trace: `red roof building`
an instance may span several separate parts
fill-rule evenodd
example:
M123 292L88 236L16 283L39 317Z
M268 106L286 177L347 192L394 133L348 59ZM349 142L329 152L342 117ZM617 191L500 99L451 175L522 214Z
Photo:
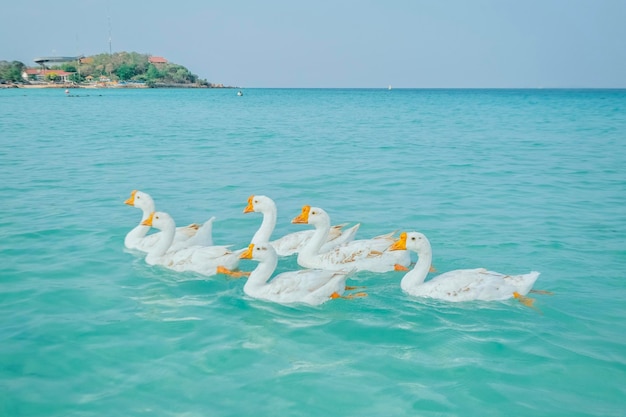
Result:
M165 64L168 62L165 58L157 56L153 56L149 57L149 63L156 64Z
M69 81L69 77L72 73L61 70L56 70L33 68L26 68L22 74L22 78L26 80L37 80L41 81L45 80L46 76L50 74L54 74L61 78L64 83Z

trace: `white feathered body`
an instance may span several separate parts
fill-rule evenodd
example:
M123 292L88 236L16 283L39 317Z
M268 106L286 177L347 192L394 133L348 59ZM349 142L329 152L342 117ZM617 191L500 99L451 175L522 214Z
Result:
M230 269L236 269L240 260L239 255L243 250L233 252L226 246L202 246L198 245L189 247L179 248L172 244L175 228L174 220L167 213L161 212L155 212L150 216L146 222L157 228L161 229L163 237L155 246L151 248L146 257L146 262L151 265L160 265L176 271L192 271L208 276L216 274L218 266L223 266Z
M244 288L244 292L251 297L284 304L299 303L304 303L312 305L318 305L330 300L332 295L341 296L345 291L345 284L350 272L344 271L334 271L310 269L283 272L271 278L276 268L278 255L270 244L251 245L249 249L250 253L248 257L259 262L257 266L250 274Z
M249 197L247 206L244 210L244 213L257 212L262 213L263 217L262 223L250 242L257 244L269 242L274 248L278 256L284 257L299 253L314 234L314 230L306 230L289 233L279 238L270 241L272 235L274 231L277 219L277 208L275 203L271 198L261 195L254 195ZM330 228L328 236L321 249L321 253L334 247L353 240L360 225L356 224L348 229L344 230L344 225L335 225Z
M330 219L327 213L321 208L305 206L302 214L294 219L294 223L312 224L315 228L313 236L299 253L297 259L299 265L305 268L315 268L335 270L353 269L357 271L387 272L394 270L397 264L406 267L410 265L410 255L408 251L389 251L388 249L395 241L392 237L393 233L369 239L355 240L322 252L320 250L330 228Z
M142 217L138 225L128 232L124 240L124 244L126 248L146 252L150 251L159 241L163 237L163 233L159 232L148 234L151 228L142 224L155 209L154 201L149 194L141 191L133 190L130 197L124 203L136 207L142 210ZM202 225L193 223L187 226L177 227L172 243L178 248L197 245L205 246L209 246L213 244L212 233L212 223L213 217Z
M393 244L390 250L410 250L418 254L418 260L414 268L405 274L400 284L403 291L410 295L417 297L426 297L455 302L478 300L488 301L505 300L516 296L525 296L532 288L540 273L533 271L527 274L509 275L488 270L483 268L455 270L441 274L425 282L431 267L432 259L432 248L426 236L418 232L407 232L400 234L400 239Z

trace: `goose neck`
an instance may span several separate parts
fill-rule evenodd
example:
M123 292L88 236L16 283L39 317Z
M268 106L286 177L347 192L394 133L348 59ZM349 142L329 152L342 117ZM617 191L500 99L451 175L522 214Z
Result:
M404 276L401 282L401 289L406 290L423 284L430 270L432 262L432 251L429 245L428 247L417 252L418 256L418 260L414 268Z
M244 292L250 292L260 288L264 286L270 278L272 274L275 270L277 265L277 258L274 259L266 260L259 263L255 269L251 272L244 286Z
M276 209L270 209L262 212L263 216L262 222L259 228L253 237L251 243L257 244L269 242L275 227L277 219L277 213Z

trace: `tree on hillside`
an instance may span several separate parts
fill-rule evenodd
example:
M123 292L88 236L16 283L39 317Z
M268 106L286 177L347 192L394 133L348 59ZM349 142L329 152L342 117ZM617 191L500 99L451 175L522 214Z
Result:
M153 64L149 64L146 73L146 78L149 80L154 80L162 77L161 73Z
M115 73L119 78L119 79L124 81L126 80L130 80L135 74L136 76L136 69L134 66L127 64L123 63L125 64L121 64L115 71Z
M26 67L22 62L16 61L9 62L7 61L0 61L0 81L9 82L18 82L23 81L22 74Z
M80 83L85 81L85 77L81 74L77 73L72 73L74 74L69 75L68 79L71 81L76 83Z
M68 72L77 72L77 69L75 64L65 63L60 66L61 71L62 70Z

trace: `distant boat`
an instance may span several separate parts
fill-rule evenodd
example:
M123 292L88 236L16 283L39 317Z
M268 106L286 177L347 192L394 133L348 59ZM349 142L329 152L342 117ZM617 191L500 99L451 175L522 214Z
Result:
M392 86L390 84L388 87L388 90L392 90Z
M243 92L241 90L237 92L237 96L243 96Z

